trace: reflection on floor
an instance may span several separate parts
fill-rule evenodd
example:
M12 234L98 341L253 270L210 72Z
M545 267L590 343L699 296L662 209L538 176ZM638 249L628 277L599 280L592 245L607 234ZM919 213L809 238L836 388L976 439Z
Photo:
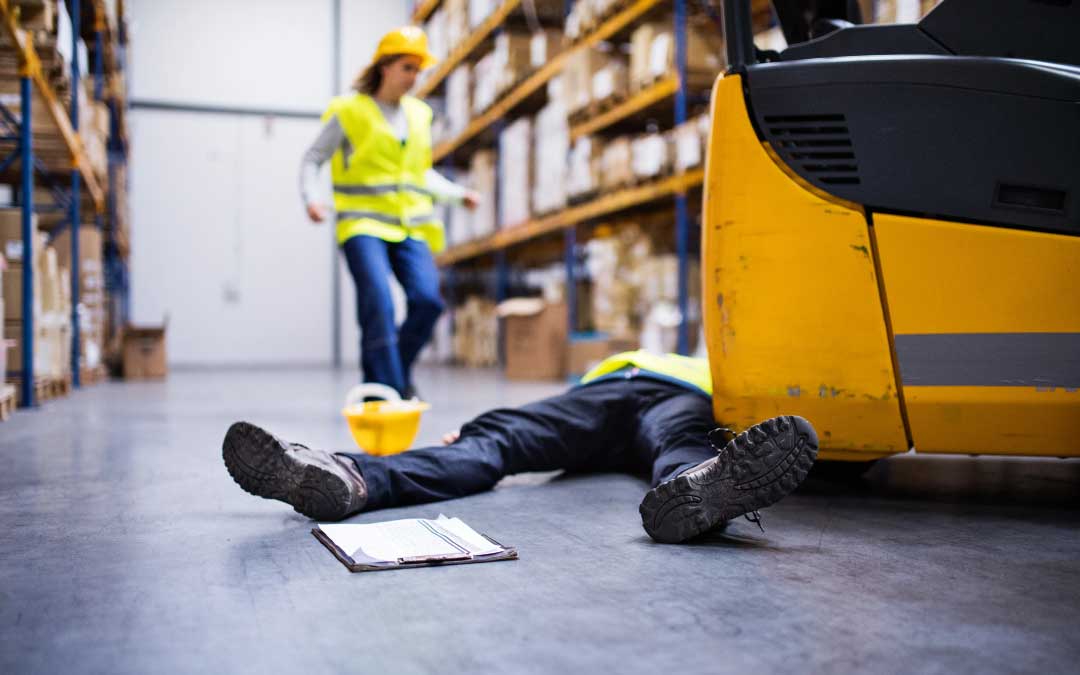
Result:
M310 535L311 524L284 505L251 497L235 486L222 465L219 442L229 422L247 418L293 440L340 449L351 443L338 409L353 372L283 371L175 372L166 383L102 384L0 424L0 672L232 672L339 671L390 673L501 672L816 672L1064 672L1074 670L1080 651L1074 628L1080 621L1080 461L906 456L879 463L857 484L817 471L803 490L763 513L765 532L742 520L686 546L654 545L641 530L636 508L646 486L639 478L624 475L514 477L493 492L435 505L364 514L356 522L452 514L520 549L520 561L350 576ZM509 383L494 373L439 368L424 371L418 382L435 407L425 418L419 442L429 443L486 407L518 404L562 389L557 383Z

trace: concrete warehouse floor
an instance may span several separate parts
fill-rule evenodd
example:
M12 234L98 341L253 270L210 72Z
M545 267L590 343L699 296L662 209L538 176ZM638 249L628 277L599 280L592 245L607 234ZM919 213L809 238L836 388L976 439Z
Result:
M765 534L744 519L689 546L654 545L641 529L637 509L646 483L625 475L515 477L493 492L446 503L364 514L356 522L452 514L520 550L520 561L351 575L309 533L312 524L285 505L250 497L232 482L221 461L221 439L230 421L247 418L295 441L344 448L351 443L337 409L354 373L323 370L175 372L166 383L101 384L0 424L0 672L209 673L318 672L429 673L738 672L1074 672L1080 659L1080 461L902 457L877 465L858 488L813 478L796 494L764 512ZM419 441L428 442L489 406L520 403L561 389L556 385L508 383L492 372L427 369L417 379L435 407L425 418Z

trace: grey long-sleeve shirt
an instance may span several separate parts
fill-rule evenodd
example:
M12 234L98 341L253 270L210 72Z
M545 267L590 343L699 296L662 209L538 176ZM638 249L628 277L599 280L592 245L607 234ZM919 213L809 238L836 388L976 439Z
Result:
M333 115L323 126L314 142L303 155L301 163L300 180L300 192L304 204L310 204L315 201L318 190L318 176L320 167L331 158L336 150L348 141L337 117ZM460 203L468 189L447 179L433 169L429 169L425 174L426 187L434 196L437 201L455 203ZM389 105L379 101L375 101L398 138L403 140L407 137L408 125L403 109L400 105Z

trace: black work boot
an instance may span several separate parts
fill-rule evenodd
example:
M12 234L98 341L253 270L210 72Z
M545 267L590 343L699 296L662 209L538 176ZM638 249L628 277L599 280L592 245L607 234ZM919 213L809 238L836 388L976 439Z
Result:
M247 422L237 422L230 427L223 442L223 457L229 473L244 490L257 496L282 501L293 506L296 511L312 519L327 521L340 520L360 511L367 501L368 491L362 476L351 460L296 444L286 443L260 428Z
M815 430L807 420L797 416L781 416L756 424L729 441L717 455L650 490L639 507L644 529L656 541L667 543L682 542L736 517L755 512L778 501L791 492L805 478L817 456L818 440Z

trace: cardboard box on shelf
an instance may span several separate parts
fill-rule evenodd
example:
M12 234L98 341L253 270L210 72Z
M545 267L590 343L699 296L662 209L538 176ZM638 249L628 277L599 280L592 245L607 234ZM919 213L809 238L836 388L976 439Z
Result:
M425 25L425 32L428 38L429 50L440 61L445 60L449 53L447 16L444 10L440 8L432 13Z
M631 34L630 73L630 86L632 90L639 90L649 85L659 78L675 72L675 44L671 21L644 22ZM687 28L687 70L691 83L705 84L723 69L725 62L725 52L722 38L718 32L705 30L691 23Z
M667 135L653 132L636 137L631 143L632 165L634 176L640 178L652 178L668 173L671 166L668 139Z
M477 115L482 113L495 102L498 97L499 91L500 73L497 60L494 52L490 52L476 62L472 70L473 87L472 94L472 114Z
M567 368L569 376L580 377L586 373L606 358L615 354L636 349L638 344L633 339L613 337L602 333L596 333L580 336L571 336L567 349Z
M564 91L568 114L572 115L587 107L593 99L592 93L593 87L593 76L600 71L614 59L618 61L619 55L613 51L612 45L603 43L595 47L587 49L582 49L574 53L568 58L562 74L564 81Z
M538 215L564 208L567 204L566 177L569 148L569 129L565 107L561 101L553 101L546 106L537 114L534 152L535 160L533 195L533 211Z
M123 373L124 379L164 378L167 374L166 345L166 326L141 326L128 325L124 327L123 340Z
M470 33L468 17L467 0L443 0L443 7L446 17L446 39L449 52L453 52L458 46Z
M562 379L566 372L567 312L565 303L548 304L539 298L515 298L499 304L497 309L499 317L504 320L504 328L506 363L506 376L511 379L537 380L542 379Z
M496 35L493 53L498 73L497 90L499 94L505 91L515 84L532 70L531 45L532 37L529 33L512 30L505 30Z
M532 122L530 117L522 117L506 127L500 136L500 145L501 151L498 156L498 163L501 191L501 197L498 210L498 227L502 228L517 225L529 220L532 214L531 198L532 170L531 152L532 144Z
M499 0L468 0L468 24L471 29L475 29L487 19L498 8Z
M453 311L454 330L453 339L453 354L456 361L470 367L488 367L496 365L498 361L498 348L497 339L498 323L495 303L481 296L471 296Z
M80 277L89 277L100 278L102 274L103 233L95 224L82 224L79 228L79 243ZM71 227L65 227L56 233L51 244L56 250L58 264L62 267L71 269Z
M22 209L0 209L0 253L5 259L7 263L21 263L23 255ZM33 213L31 226L35 234L32 244L39 256L45 245L45 234L38 231L38 215Z
M591 96L593 101L606 101L610 99L616 101L624 99L629 95L629 84L628 69L625 59L618 56L613 56L597 70L592 74L591 83Z
M469 64L462 64L451 72L447 79L446 88L446 110L447 130L450 136L455 136L463 131L468 125L472 115L470 92L470 84L471 76Z
M556 29L548 28L534 32L530 39L530 65L534 70L544 65L560 52L562 48L562 33Z
M34 377L59 377L70 371L70 348L71 344L70 319L56 312L46 312L36 317L33 332L34 347L33 352ZM4 338L10 341L10 347L7 351L6 371L10 374L20 374L23 369L23 323L19 321L4 321Z
M493 234L497 228L496 217L496 164L495 153L490 150L479 150L471 157L468 185L481 196L481 200L476 209L468 213L469 223L468 238L480 238Z
M632 167L632 158L631 143L629 137L618 137L608 142L603 149L601 157L600 189L612 189L622 187L631 184L634 179Z
M567 192L570 199L594 193L599 189L602 155L602 145L599 138L590 136L582 136L575 141L569 153L567 175Z
M672 133L673 168L677 172L683 172L703 165L705 148L711 125L711 118L707 113L690 119L675 128Z

